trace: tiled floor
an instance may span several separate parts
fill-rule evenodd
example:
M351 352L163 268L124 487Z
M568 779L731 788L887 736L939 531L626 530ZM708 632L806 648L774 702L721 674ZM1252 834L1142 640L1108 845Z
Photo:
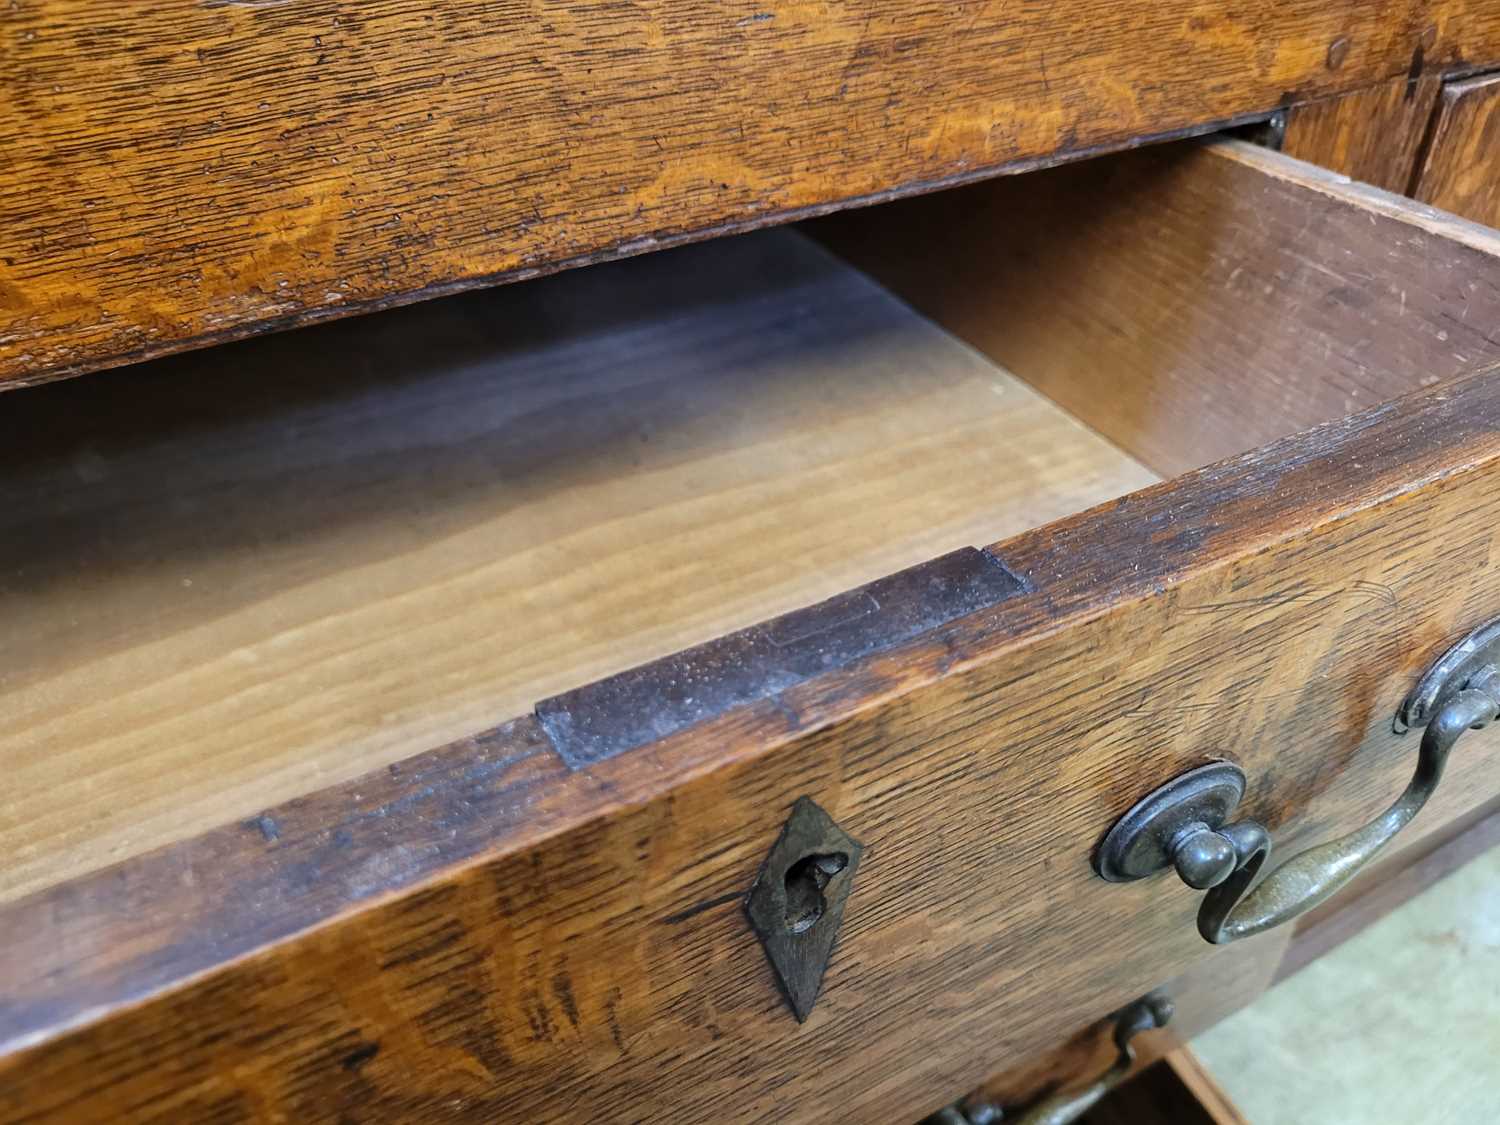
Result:
M1192 1043L1193 1048L1253 1125L1438 1125L1500 1122L1500 849L1490 850Z

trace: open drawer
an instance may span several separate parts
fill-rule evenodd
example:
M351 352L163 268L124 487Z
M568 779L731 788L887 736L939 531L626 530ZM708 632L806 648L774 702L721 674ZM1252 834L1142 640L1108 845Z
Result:
M1367 821L1405 785L1415 756L1391 720L1423 669L1458 637L1500 611L1500 371L1500 236L1234 141L1152 149L364 318L6 396L0 590L7 628L1 686L0 1114L8 1117L641 1119L914 1120L1090 1020L1219 954L1194 930L1198 896L1168 879L1106 884L1090 865L1104 830L1156 785L1211 759L1234 760L1250 779L1241 809L1269 826L1283 855ZM798 798L809 797L862 845L817 1003L795 1019L741 906ZM1403 843L1470 813L1500 791L1500 749L1475 733ZM828 946L839 910L784 921Z

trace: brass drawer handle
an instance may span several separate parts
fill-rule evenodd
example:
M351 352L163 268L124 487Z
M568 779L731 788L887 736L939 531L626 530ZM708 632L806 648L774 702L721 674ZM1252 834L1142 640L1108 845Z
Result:
M1244 793L1245 775L1236 765L1221 761L1198 767L1164 784L1130 809L1110 829L1094 856L1095 872L1108 881L1131 881L1171 866L1190 887L1209 890L1198 913L1198 929L1207 942L1222 944L1259 933L1302 914L1346 885L1421 809L1439 784L1450 750L1464 731L1485 726L1500 714L1500 622L1499 618L1469 634L1429 668L1403 705L1397 730L1424 727L1415 774L1396 802L1370 823L1346 835L1297 855L1251 889L1268 858L1271 842L1266 828L1251 819L1225 824Z
M966 1099L927 1118L923 1125L996 1125L1003 1120L1008 1125L1065 1125L1078 1119L1130 1074L1136 1055L1131 1041L1140 1032L1165 1027L1174 1013L1170 999L1159 993L1152 993L1133 1002L1118 1013L1113 1035L1117 1053L1115 1061L1104 1073L1083 1088L1071 1092L1060 1091L1050 1095L1013 1117L999 1106L984 1100Z

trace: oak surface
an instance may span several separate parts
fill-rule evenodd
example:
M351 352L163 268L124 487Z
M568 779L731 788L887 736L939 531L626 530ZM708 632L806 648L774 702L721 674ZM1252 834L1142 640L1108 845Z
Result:
M0 441L0 774L0 898L12 898L460 738L548 697L963 547L1029 528L1152 482L1155 477L1045 400L804 238L772 231L167 361L99 383L57 386L6 399Z
M1493 226L1500 226L1500 74L1490 74L1444 84L1431 140L1413 192L1417 198L1471 220Z
M1392 734L1391 717L1421 670L1456 637L1499 611L1500 371L1394 402L994 546L1030 591L891 651L583 771L567 772L530 718L0 909L0 978L20 982L1 1016L0 1114L74 1120L108 1114L233 1121L280 1113L301 1121L355 1114L412 1121L661 1117L683 1122L743 1120L910 1119L1213 954L1193 927L1199 897L1167 877L1114 886L1093 876L1088 857L1103 830L1146 791L1208 757L1233 757L1250 778L1243 812L1269 825L1283 856L1367 820L1409 780L1415 742ZM790 1018L739 905L793 801L810 795L866 847L822 996L805 1025ZM1500 742L1481 731L1454 754L1445 783L1410 831L1419 837L1474 809L1500 783Z
M1220 141L1159 147L824 219L811 228L834 248L924 312L1023 378L1163 476L1174 475L1500 359L1500 234L1247 143Z
M1439 74L1425 73L1376 84L1365 89L1292 107L1286 112L1281 152L1397 194L1410 193L1443 82Z
M120 11L89 0L11 0L0 48L6 95L0 102L0 380L17 385L620 254L859 199L897 193L1224 122L1423 69L1500 59L1500 9L1490 0L1171 0L952 3L656 0L634 5L549 0L532 6L465 0L170 0Z

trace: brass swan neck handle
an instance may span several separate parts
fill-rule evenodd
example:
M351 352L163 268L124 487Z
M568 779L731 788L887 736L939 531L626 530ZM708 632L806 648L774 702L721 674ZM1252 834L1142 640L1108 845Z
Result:
M1272 848L1268 831L1253 819L1226 823L1246 788L1243 771L1229 762L1213 762L1176 777L1136 804L1109 830L1094 857L1096 873L1108 881L1133 881L1170 865L1188 886L1208 890L1198 914L1198 929L1207 942L1221 944L1257 934L1300 915L1330 897L1357 875L1423 807L1440 782L1450 752L1465 730L1482 727L1500 716L1500 619L1470 633L1432 666L1406 701L1397 722L1397 731L1424 726L1415 772L1403 792L1387 810L1367 824L1343 836L1297 855L1255 885Z

